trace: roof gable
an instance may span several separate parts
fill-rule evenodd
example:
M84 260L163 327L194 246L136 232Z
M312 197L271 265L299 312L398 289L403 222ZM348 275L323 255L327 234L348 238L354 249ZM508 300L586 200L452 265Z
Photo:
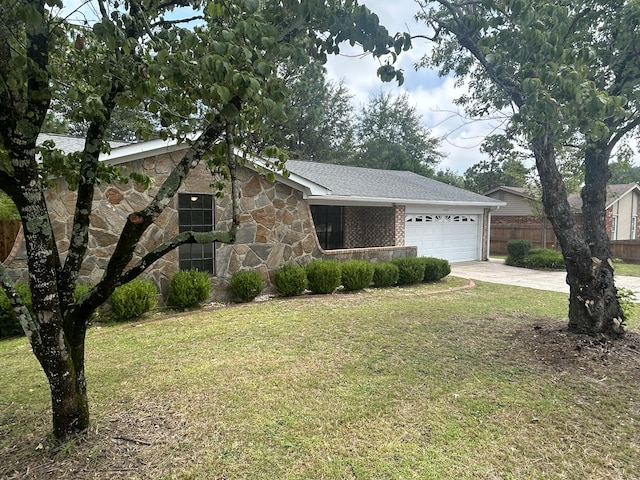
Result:
M635 191L640 195L640 187L634 183L629 184L617 184L607 185L607 194L605 208L609 208L625 196ZM582 211L582 199L579 193L569 195L568 200L571 207L577 211Z
M522 197L527 199L536 200L534 195L529 188L523 187L500 186L483 193L488 196L496 192L502 191L518 196Z

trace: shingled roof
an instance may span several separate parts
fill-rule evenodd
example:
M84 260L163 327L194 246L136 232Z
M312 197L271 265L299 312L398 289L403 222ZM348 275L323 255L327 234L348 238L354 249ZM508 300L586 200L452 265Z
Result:
M638 185L634 183L628 184L615 184L607 185L607 192L605 208L609 208L619 199L634 189L639 189ZM568 195L568 201L572 209L580 212L582 208L582 199L580 193Z
M348 197L365 200L404 201L426 203L458 203L470 205L500 206L503 202L471 192L407 171L385 170L292 160L286 162L286 168L292 173L324 187L330 192L328 196L333 197Z
M83 151L85 142L85 137L74 137L65 135L55 134L43 133L38 135L38 145L48 140L50 140L54 142L57 148L66 154ZM111 148L116 148L122 146L128 145L128 142L114 141L109 141Z

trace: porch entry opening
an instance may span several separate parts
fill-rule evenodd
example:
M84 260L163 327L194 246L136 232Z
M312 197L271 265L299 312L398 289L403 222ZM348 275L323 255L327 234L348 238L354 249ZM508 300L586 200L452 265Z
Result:
M215 221L214 216L214 199L213 195L207 194L196 194L180 193L178 196L178 209L179 231L180 233L188 231L201 232L209 232L213 230ZM213 243L207 244L184 244L179 247L179 266L180 270L196 269L211 274L215 274L215 248Z
M313 205L310 207L320 246L325 250L344 249L344 208L341 206L331 206Z

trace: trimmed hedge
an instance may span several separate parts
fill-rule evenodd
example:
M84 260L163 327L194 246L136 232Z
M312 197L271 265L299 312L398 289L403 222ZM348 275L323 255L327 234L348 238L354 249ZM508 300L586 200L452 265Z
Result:
M392 260L392 263L398 267L399 272L398 285L409 285L419 283L423 281L425 269L425 265L422 258L410 257L405 257L403 258L397 258Z
M334 292L341 284L342 269L340 264L334 261L318 260L314 260L306 265L306 270L308 287L311 292L315 294L329 294Z
M531 249L531 241L527 240L509 240L507 243L507 249L509 257L511 257L515 260L523 257L527 255Z
M307 275L304 267L297 265L287 264L289 265L285 265L275 272L273 282L279 294L288 297L301 295L305 291L307 284Z
M545 249L532 249L528 254L521 258L515 258L510 256L504 261L508 265L524 268L539 269L564 270L565 266L564 259L561 253L553 250Z
M122 321L140 317L141 315L155 307L157 303L157 290L153 282L148 279L136 278L126 284L116 288L109 300L111 306L113 319L117 321Z
M395 286L398 282L399 276L399 268L391 262L373 263L374 268L373 281L373 286L381 288Z
M374 269L373 264L367 261L361 260L350 260L345 262L341 265L342 273L341 281L343 286L346 291L354 291L361 290L371 285L373 281Z
M169 304L182 308L189 308L196 307L210 297L212 287L210 278L208 273L199 271L195 269L191 269L178 272L174 274L171 280L170 290L168 300Z
M263 291L263 282L260 272L253 270L239 271L232 276L230 286L232 294L242 302L245 303L253 300Z
M425 270L423 278L423 282L433 282L438 281L450 274L451 270L449 262L447 260L431 257L422 257L425 266Z

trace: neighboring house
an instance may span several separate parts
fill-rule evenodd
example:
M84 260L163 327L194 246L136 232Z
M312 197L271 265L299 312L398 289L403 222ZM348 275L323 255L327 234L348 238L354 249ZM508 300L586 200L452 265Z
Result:
M505 203L407 172L380 170L296 161L288 161L289 176L277 175L274 183L257 174L255 166L249 163L238 171L240 187L240 223L236 244L185 245L154 263L143 275L154 280L166 299L171 276L180 269L196 268L211 273L215 287L214 299L224 299L232 273L245 269L259 270L269 288L272 273L286 263L305 264L315 258L333 258L340 260L355 258L383 261L405 256L434 256L451 261L487 260L490 212ZM186 151L187 146L159 140L127 145L113 145L110 154L101 156L102 161L144 173L156 180L147 192L134 183L97 186L94 197L88 255L81 269L82 280L95 284L100 279L128 215L144 207ZM185 180L174 200L147 231L135 253L140 256L184 230L208 231L228 228L231 221L231 198L228 190L222 198L216 198L210 186L215 180L205 165L199 165ZM64 254L68 247L76 195L61 179L46 194L59 251ZM15 277L25 277L25 250L20 239L5 264ZM70 152L69 137L50 136L60 145L63 140ZM82 149L82 139L76 139L76 149Z
M611 240L627 240L640 238L640 228L638 224L638 205L640 198L640 187L636 184L615 184L607 186L606 213L607 230ZM489 191L484 195L507 203L492 215L492 225L517 224L539 225L548 221L540 216L542 211L541 201L526 188L502 186ZM576 215L577 222L582 225L582 200L579 194L571 194L568 199L569 203Z

